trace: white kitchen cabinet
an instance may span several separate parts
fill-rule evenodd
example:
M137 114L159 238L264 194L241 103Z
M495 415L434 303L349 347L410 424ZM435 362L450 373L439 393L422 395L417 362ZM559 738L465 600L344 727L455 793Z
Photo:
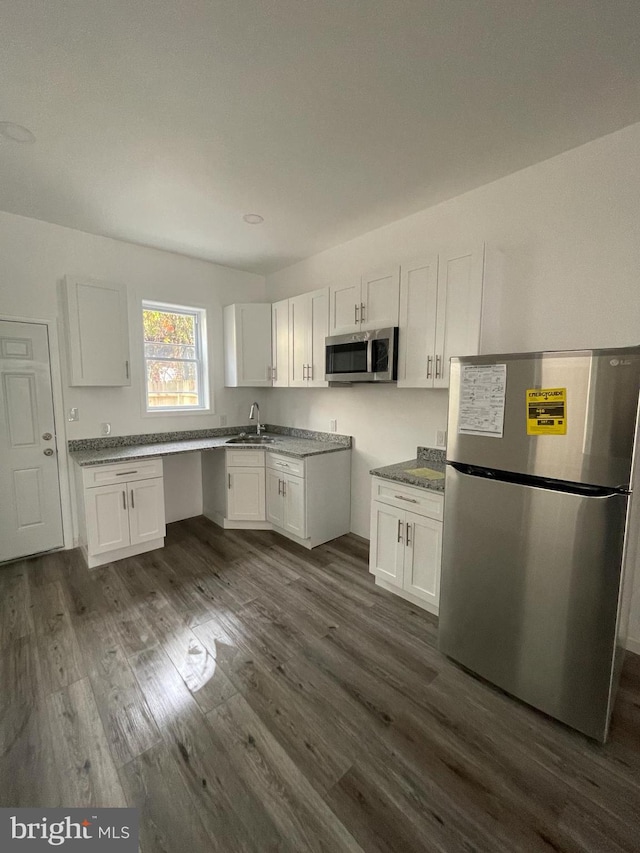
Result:
M328 387L325 378L325 339L328 333L329 288L324 288L289 299L289 387Z
M437 298L438 278L438 255L434 255L409 263L403 264L401 268L398 364L398 387L433 387L435 356Z
M330 286L329 300L330 306L329 335L347 334L351 332L377 329L397 326L399 309L399 267L364 274L359 282L352 281L344 284Z
M63 282L63 299L67 342L69 386L126 386L131 384L130 369L127 292L123 285L98 281L77 279L67 276Z
M484 246L479 246L454 252L439 253L438 268L438 283L435 355L434 387L447 388L449 384L449 362L451 357L478 354L480 345L484 264Z
M158 548L163 547L166 532L162 459L151 459L124 463L101 465L78 469L77 474L80 543L90 568Z
M304 460L286 459L278 455L269 453L267 457L267 518L277 527L300 539L306 539L306 489ZM287 471L288 466L292 471Z
M224 329L225 378L225 387L272 387L272 307L270 303L229 304L223 309Z
M236 448L202 453L203 497L203 514L225 529L272 529L310 549L350 531L350 514L351 450L347 448L302 458L289 456L274 450Z
M449 359L455 355L470 355L479 353L480 340L484 270L484 247L480 245L471 248L431 255L420 260L403 264L401 268L399 336L398 387L446 388L449 384Z
M442 540L443 495L427 490L404 485L374 477L372 485L370 571L377 578L375 582L434 613L438 613Z
M227 507L227 518L236 521L265 521L265 467L234 467L227 467L227 486L228 490Z
M273 387L289 387L289 298L272 304L271 308L272 314L272 381Z

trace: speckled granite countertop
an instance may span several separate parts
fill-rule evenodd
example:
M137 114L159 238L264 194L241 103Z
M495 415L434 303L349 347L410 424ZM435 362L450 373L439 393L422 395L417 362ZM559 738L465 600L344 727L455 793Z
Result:
M299 458L343 450L351 448L351 437L282 427L269 427L267 433L276 440L271 444L226 444L229 438L239 434L239 428L231 428L227 431L215 430L215 434L194 436L188 433L189 437L181 438L173 432L169 441L158 440L162 435L114 437L108 440L90 439L69 442L70 456L81 467L208 450L224 447L240 450L260 448L285 455ZM141 440L153 439L147 443L133 443L134 438Z
M431 480L408 472L408 469L428 468L443 473L445 469L445 451L436 449L417 447L417 458L371 470L370 475L438 492L444 492L445 484L445 479Z

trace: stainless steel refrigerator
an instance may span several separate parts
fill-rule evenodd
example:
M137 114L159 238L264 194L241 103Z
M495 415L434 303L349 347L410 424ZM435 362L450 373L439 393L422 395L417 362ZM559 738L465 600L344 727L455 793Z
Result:
M640 347L620 349L514 354L453 358L451 367L439 633L439 648L446 655L516 697L600 741L606 740L626 634L638 526L630 504L637 429L640 380Z

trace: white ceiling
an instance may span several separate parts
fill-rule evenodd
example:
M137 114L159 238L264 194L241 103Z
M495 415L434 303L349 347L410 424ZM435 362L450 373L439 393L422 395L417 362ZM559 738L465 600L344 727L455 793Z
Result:
M38 137L34 146L20 146L0 139L0 209L265 274L371 229L640 120L640 0L246 0L6 0L0 20L0 119L25 125ZM241 220L247 211L263 214L265 224L251 227Z

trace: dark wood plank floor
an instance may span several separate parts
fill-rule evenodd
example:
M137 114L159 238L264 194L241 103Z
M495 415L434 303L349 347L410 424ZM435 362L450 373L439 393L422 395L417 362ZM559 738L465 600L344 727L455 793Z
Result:
M436 652L436 618L375 587L367 570L367 543L351 535L309 552L272 533L223 531L201 517L170 525L165 549L88 572L78 552L62 552L0 568L0 806L138 806L141 810L143 853L219 851L388 851L638 851L640 847L640 658L628 655L608 745L601 747L462 672Z

